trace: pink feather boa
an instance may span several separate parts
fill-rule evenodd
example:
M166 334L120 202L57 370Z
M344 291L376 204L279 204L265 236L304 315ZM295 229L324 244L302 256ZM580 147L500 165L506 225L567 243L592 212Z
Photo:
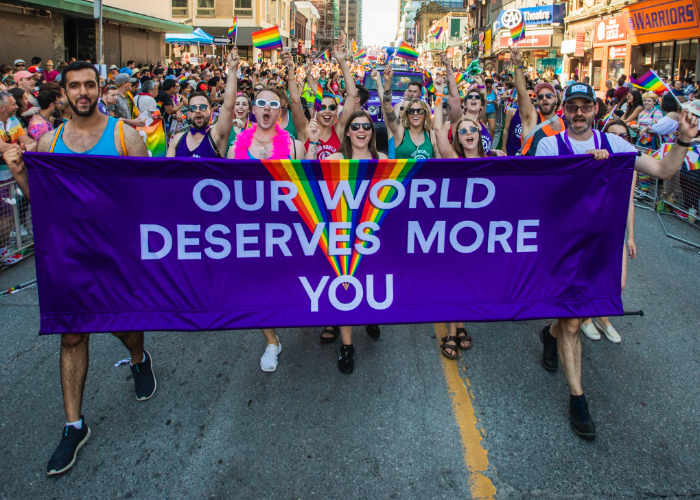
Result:
M291 138L288 132L280 127L277 123L275 127L276 134L272 141L273 145L272 153L269 159L288 159L290 155L290 148ZM234 158L242 160L250 159L248 151L252 144L254 135L258 125L253 125L252 127L243 131L237 135L234 148Z

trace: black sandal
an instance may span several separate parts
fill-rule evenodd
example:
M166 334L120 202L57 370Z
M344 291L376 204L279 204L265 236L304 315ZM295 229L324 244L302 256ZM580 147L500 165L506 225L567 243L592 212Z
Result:
M447 358L452 360L457 359L458 352L459 348L458 345L446 345L448 341L449 342L454 342L458 344L457 337L453 336L446 336L441 339L443 343L440 346L443 355ZM454 354L449 354L446 350L447 349L454 351Z
M323 344L327 344L334 343L337 339L340 332L339 327L327 327L321 332L320 343ZM324 334L332 334L332 337L324 337Z
M457 328L456 333L457 344L460 350L469 350L472 346L472 339L468 334L465 328ZM462 342L469 342L468 347L464 348L462 346Z
M380 336L380 329L379 325L366 325L366 331L369 336L373 339L375 340L379 338Z

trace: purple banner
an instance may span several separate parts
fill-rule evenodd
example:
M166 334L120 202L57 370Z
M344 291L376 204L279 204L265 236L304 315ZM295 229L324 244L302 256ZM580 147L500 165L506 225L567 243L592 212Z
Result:
M622 315L620 286L623 243L635 155L613 155L607 161L595 161L589 156L542 158L489 158L481 160L295 161L247 161L76 156L34 153L26 155L33 211L42 333L175 330L188 331L245 328L505 320Z

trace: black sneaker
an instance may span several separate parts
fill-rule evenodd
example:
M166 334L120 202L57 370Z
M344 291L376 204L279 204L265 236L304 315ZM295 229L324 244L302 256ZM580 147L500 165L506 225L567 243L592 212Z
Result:
M91 434L90 429L85 422L83 417L81 416L83 424L81 429L77 429L73 426L65 426L61 441L47 465L47 475L55 475L63 473L71 468L75 463L78 451L87 441Z
M369 336L373 339L377 340L380 336L380 329L379 325L367 325L366 327L366 331Z
M587 403L585 396L582 398L578 398L574 403L570 405L570 419L572 428L577 435L583 439L592 440L596 438L596 429L589 412Z
M135 365L130 365L131 370L134 380L137 401L143 401L152 397L156 390L157 386L157 382L152 369L152 359L150 355L147 351L144 351L144 361Z
M543 344L543 351L541 361L542 365L547 371L554 372L558 370L558 352L556 339L555 339L549 334L551 325L548 325L540 331L539 336Z
M338 363L338 367L341 372L345 374L350 374L353 372L354 364L354 347L351 345L344 345L344 343L341 347L340 355Z

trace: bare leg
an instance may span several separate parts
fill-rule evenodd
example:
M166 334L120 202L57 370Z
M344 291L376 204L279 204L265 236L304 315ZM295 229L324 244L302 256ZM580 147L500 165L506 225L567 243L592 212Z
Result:
M144 351L144 332L130 331L132 332L123 332L113 333L114 336L120 339L123 344L129 351L131 355L132 364L138 364L145 360Z
M577 318L570 318L566 319L557 319L550 329L550 334L557 339L557 347L561 364L570 389L570 394L577 396L583 394L581 382L581 357L582 349L579 331L581 324L581 320Z
M340 326L340 331L342 344L345 345L351 345L352 343L352 327L350 326Z
M83 395L89 362L89 334L63 334L61 338L60 363L61 382L63 394L66 422L77 422L80 418Z
M488 125L490 134L492 138L494 138L495 130L496 119L494 118L488 118Z
M0 216L0 248L5 248L8 246L11 234L12 229L14 225L14 220L12 216Z
M278 343L276 335L274 329L262 329L262 333L264 334L266 340L266 344L269 345L278 345Z

